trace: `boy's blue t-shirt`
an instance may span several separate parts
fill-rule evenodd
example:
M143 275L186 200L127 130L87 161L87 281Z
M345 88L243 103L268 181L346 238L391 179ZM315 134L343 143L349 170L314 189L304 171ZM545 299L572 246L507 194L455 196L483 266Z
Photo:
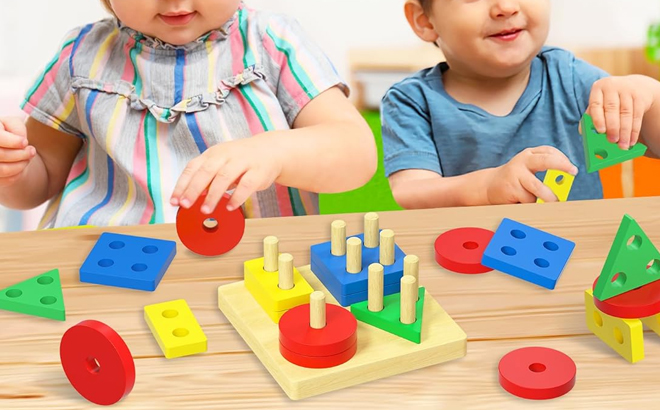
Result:
M385 171L387 176L404 169L421 169L433 171L447 177L460 175L482 169L501 166L526 148L547 145L554 146L563 152L579 169L568 200L599 199L604 196L598 172L587 174L582 140L578 130L579 122L587 108L593 83L609 74L577 58L567 50L545 47L532 62L529 84L510 114L503 117L495 116L474 105L461 103L452 98L444 89L442 74L449 67L444 63L422 71L393 86L384 96L381 109ZM544 172L537 175L543 178Z

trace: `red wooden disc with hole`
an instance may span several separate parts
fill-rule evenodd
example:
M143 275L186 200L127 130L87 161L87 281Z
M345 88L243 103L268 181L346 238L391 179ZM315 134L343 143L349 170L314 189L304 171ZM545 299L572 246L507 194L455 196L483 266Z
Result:
M188 209L179 208L176 219L176 228L179 239L192 252L205 256L218 256L230 251L239 243L243 236L245 228L245 217L240 207L230 212L226 208L230 198L230 194L225 194L211 214L202 214L201 209L206 197L205 191L198 199L194 205ZM218 223L214 226L208 227L204 225L205 221L213 219Z
M480 228L471 228L469 227L450 230L440 235L436 240L434 245L436 262L441 266L448 270L458 273L469 274L478 274L492 271L492 269L484 266L481 263L483 253L493 237L494 232Z
M357 350L357 343L354 344L347 350L338 354L330 356L307 356L292 352L280 343L280 352L285 359L291 363L302 367L311 368L325 368L334 367L349 361L355 354Z
M499 361L499 381L504 389L515 396L528 399L541 400L556 398L568 393L574 386L576 378L576 366L573 360L565 354L556 350L542 347L528 347L512 351L506 355Z
M100 405L110 405L119 401L130 393L134 385L135 379L135 368L133 358L129 349L121 337L111 328L103 323L92 320L87 320L79 323L66 331L61 340L60 349L61 363L67 378L78 393L91 402Z
M608 315L620 318L631 319L645 318L660 313L660 281L655 281L638 288L602 301L598 300L594 295L594 304L600 311ZM597 277L592 287L594 288L598 279Z
M282 316L279 323L279 340L283 346L294 353L307 356L331 356L345 351L357 342L357 320L349 311L337 305L331 304L326 304L326 326L321 329L315 329L310 326L310 304L304 304L291 309Z

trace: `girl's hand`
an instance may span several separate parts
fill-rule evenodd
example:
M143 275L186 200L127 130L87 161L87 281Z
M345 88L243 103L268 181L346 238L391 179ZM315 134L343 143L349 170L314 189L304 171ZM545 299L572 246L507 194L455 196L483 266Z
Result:
M11 185L19 179L23 172L27 167L30 161L36 155L36 149L32 146L28 146L27 133L25 123L19 118L2 118L0 121L0 185L2 187Z

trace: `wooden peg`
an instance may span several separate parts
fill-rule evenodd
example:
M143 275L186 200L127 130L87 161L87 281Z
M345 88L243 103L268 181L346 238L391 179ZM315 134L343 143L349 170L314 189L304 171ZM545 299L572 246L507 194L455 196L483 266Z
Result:
M395 257L394 253L395 249L395 236L393 231L389 229L381 230L380 237L380 264L386 266L392 265L395 261Z
M404 263L403 274L413 276L419 282L419 258L415 255L407 255L404 259Z
M345 221L341 220L334 220L331 225L331 254L335 256L342 256L346 254L346 225Z
M377 263L369 264L368 271L368 310L374 312L379 312L383 310L384 278L384 270L383 266Z
M326 307L325 294L320 291L314 291L310 296L310 326L315 329L323 329L326 325Z
M279 254L278 263L278 285L280 289L284 290L288 290L293 289L294 285L293 280L293 256L287 253Z
M412 275L404 276L401 279L401 300L400 307L401 305L400 320L402 324L413 324L416 320L416 303L418 299L418 286L417 281Z
M362 242L359 238L355 237L350 237L347 241L346 269L348 273L356 274L362 272Z
M379 217L377 213L370 212L364 215L364 241L365 247L370 248L375 248L379 246Z
M269 236L264 239L263 243L264 253L264 271L269 272L276 272L278 269L279 242L278 238L274 236Z

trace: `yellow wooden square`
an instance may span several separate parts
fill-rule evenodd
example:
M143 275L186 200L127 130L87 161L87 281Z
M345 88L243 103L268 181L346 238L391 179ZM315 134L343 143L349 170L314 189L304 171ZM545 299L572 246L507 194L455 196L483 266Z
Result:
M191 355L207 351L207 339L193 314L185 300L181 299L162 303L145 306L144 309L145 319L151 331L167 359Z
M556 170L547 170L543 183L549 187L557 197L560 202L566 202L574 181L574 176L564 172ZM545 203L542 199L538 198L536 203Z

